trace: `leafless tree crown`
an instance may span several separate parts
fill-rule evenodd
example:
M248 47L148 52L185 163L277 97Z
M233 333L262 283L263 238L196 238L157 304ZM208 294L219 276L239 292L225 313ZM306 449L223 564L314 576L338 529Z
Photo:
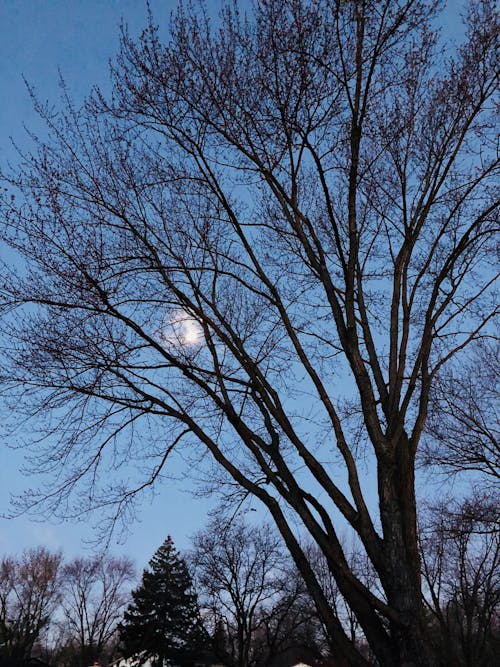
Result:
M64 511L76 496L78 506L113 506L125 515L135 494L159 480L173 451L191 451L199 464L213 460L221 481L256 497L268 508L309 588L339 656L351 665L367 664L331 610L291 521L297 521L322 550L337 582L381 664L430 664L423 636L414 475L415 456L427 418L431 388L448 362L477 337L490 336L496 311L494 234L498 215L498 149L494 115L498 85L498 16L492 0L470 2L462 46L445 49L432 25L439 3L428 0L268 0L257 3L250 17L236 3L225 6L217 22L202 10L182 5L172 19L169 41L163 44L153 20L136 41L124 30L110 97L96 91L81 110L65 95L63 110L56 114L36 103L52 134L10 175L2 206L3 239L25 260L18 271L6 273L1 289L5 318L5 379L17 408L26 400L50 436L36 445L37 467L67 471L33 502ZM339 515L355 530L379 578L383 595L370 591L349 567L334 518ZM366 460L376 473L379 501L377 509L368 507L363 471Z

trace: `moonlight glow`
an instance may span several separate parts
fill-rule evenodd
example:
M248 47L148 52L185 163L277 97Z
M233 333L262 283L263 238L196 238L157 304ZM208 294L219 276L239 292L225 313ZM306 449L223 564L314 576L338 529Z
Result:
M202 335L202 328L198 322L184 311L181 310L174 313L167 321L161 333L161 338L163 343L169 346L177 346L190 347L195 345L201 341Z

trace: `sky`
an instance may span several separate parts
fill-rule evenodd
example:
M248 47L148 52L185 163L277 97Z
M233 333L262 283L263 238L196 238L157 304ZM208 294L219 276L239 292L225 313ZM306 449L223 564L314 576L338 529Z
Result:
M98 85L105 90L108 83L108 61L118 52L119 24L122 19L128 24L131 34L137 34L146 23L146 6L144 0L0 0L0 164L15 163L16 155L11 143L11 136L21 149L31 147L24 125L38 133L42 127L32 107L23 77L33 86L41 100L47 100L57 105L59 71L63 76L70 91L76 101L82 101L93 85ZM43 545L53 550L62 550L69 559L88 550L87 542L95 537L91 522L61 524L49 521L35 521L26 516L6 518L10 510L9 497L30 485L21 473L22 453L9 448L9 443L0 434L0 556L19 553L25 548ZM177 482L162 486L153 500L142 504L137 522L130 526L130 533L122 537L119 544L113 541L111 551L116 554L126 554L135 560L139 569L144 566L169 533L179 548L189 548L189 536L205 524L207 516L207 500L192 497L186 490L188 483ZM453 34L459 34L459 11L463 3L451 0L446 13L446 28ZM176 0L150 0L158 23L165 25ZM209 11L215 11L219 3L208 0Z
M126 21L132 34L137 34L146 23L146 6L144 0L0 0L0 164L15 163L16 154L11 145L11 137L21 149L31 145L23 126L39 131L41 126L32 106L23 78L33 85L41 99L57 104L59 71L63 76L75 100L82 100L94 84L105 88L109 84L108 63L118 50L119 25L122 18ZM91 522L67 523L33 520L26 516L6 518L10 511L9 497L37 481L25 479L20 470L23 459L22 452L10 449L6 437L0 434L0 556L20 553L23 549L41 545L53 550L63 550L68 559L91 550L87 542L96 537ZM113 540L109 550L116 554L126 554L136 561L140 570L170 533L179 549L189 548L189 536L206 523L207 500L193 498L179 481L162 486L153 500L142 504L137 522L130 526L129 534ZM175 3L171 0L153 0L151 4L157 20L165 25Z

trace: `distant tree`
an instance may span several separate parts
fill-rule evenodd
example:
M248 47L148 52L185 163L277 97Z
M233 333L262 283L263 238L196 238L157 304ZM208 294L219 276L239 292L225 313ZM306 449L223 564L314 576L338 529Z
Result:
M169 536L155 554L149 564L150 569L144 570L140 586L132 592L132 601L124 615L124 621L119 627L120 640L126 657L136 657L139 663L149 660L157 667L172 663L178 665L192 665L202 649L202 636L197 598L192 586L192 581L185 562L176 551L172 540Z
M134 577L134 567L131 559L106 556L100 556L92 558L77 558L62 567L62 624L66 641L66 663L83 667L92 663L102 657L104 652L110 650L110 642L115 636L116 627L123 615L124 608L130 597L127 585Z
M295 663L304 661L307 663L322 656L323 652L328 653L328 644L325 640L325 635L313 601L308 593L301 575L290 562L288 570L284 572L281 581L282 585L272 605L265 606L257 611L256 630L251 651L252 661L257 667L285 663L294 656Z
M498 502L488 497L477 496L462 503L447 501L430 508L421 531L421 542L425 597L430 614L430 628L429 637L435 643L442 665L460 665L466 667L489 667L497 662L500 649L500 514Z
M34 647L48 627L53 613L59 602L60 581L59 572L62 558L60 554L54 554L42 547L24 551L20 557L6 557L0 561L0 660L14 664L31 658Z
M314 544L309 544L308 549L308 557L313 567L319 582L330 606L333 610L353 644L359 647L367 643L361 626L356 616L342 594L323 554ZM381 594L381 585L377 574L365 552L356 540L344 538L342 542L348 564L351 569L369 590Z
M303 630L310 619L315 613L303 581L286 551L279 535L267 524L259 526L247 524L241 519L226 520L217 516L202 530L194 538L190 561L202 608L205 627L214 640L213 647L219 661L231 667L244 667L268 664L281 652L293 644L298 645L305 642Z

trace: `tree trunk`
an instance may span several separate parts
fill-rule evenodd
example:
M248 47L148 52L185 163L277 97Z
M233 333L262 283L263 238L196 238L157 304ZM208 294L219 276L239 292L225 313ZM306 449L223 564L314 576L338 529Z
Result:
M393 639L395 652L395 667L431 667L436 664L429 647L424 624L424 610L421 590L420 559L418 549L415 490L414 481L414 459L408 439L405 435L398 443L392 460L380 462L378 476L381 519L384 539L387 570L381 577L387 596L388 605L398 613L401 623L391 622L391 635Z

